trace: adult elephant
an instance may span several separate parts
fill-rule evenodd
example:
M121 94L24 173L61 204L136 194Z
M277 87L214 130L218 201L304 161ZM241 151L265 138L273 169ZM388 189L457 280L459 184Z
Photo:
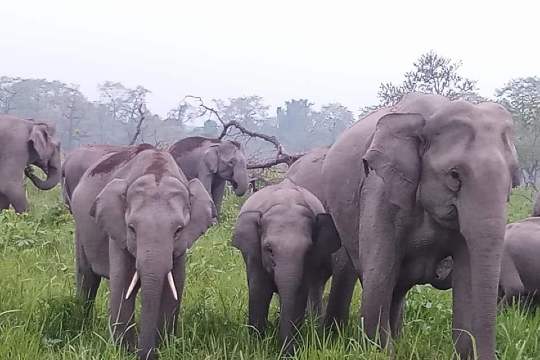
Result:
M61 162L60 157L60 144L55 135L55 127L49 124L7 115L0 115L0 210L9 208L10 203L18 214L27 210L27 201L23 183L24 173L40 190L49 190L59 183ZM47 176L45 180L38 178L31 170L30 165L35 165L44 171Z
M198 178L202 183L211 196L215 204L218 214L219 214L226 181L230 182L237 196L243 196L248 188L249 178L247 173L247 169L245 156L240 144L234 141L207 138L196 136L186 138L179 141L172 145L169 150L173 157L188 179Z
M147 144L141 144L107 155L90 167L85 173L74 191L71 203L75 224L77 293L89 305L94 301L102 276L109 279L110 292L109 297L110 325L115 339L131 347L135 347L135 330L134 326L135 296L140 288L141 298L140 330L138 340L138 358L146 360L157 359L156 348L159 343L160 336L174 331L184 286L186 251L213 222L216 214L213 202L198 179L188 181L168 152L158 150Z
M348 318L350 304L357 279L357 277L345 248L342 247L330 257L326 258L319 264L319 268L315 270L315 274L312 286L309 290L309 302L310 310L316 315L322 314L322 298L324 287L329 278L332 276L332 282L328 302L324 316L323 323L327 326L335 324L342 325ZM328 151L329 147L320 147L310 151L295 162L289 169L286 175L287 178L297 185L303 187L317 197L326 209L324 194L324 184L321 180L322 176L322 165Z
M73 150L66 156L62 165L62 189L64 201L67 207L71 210L71 197L84 172L105 155L115 152L126 150L128 146L116 145L85 145Z
M457 352L464 358L472 356L471 334L475 339L479 359L495 359L495 332L497 292L506 219L506 203L512 186L520 183L511 116L502 106L494 103L472 104L465 101L453 101L441 96L415 93L405 96L397 105L380 109L367 116L345 132L329 150L324 161L322 170L327 208L333 217L342 241L363 284L361 312L365 331L370 338L380 337L382 343L387 344L391 334L397 335L401 322L405 294L414 285L428 282L440 260L452 255L454 266L452 272L453 302L453 335Z

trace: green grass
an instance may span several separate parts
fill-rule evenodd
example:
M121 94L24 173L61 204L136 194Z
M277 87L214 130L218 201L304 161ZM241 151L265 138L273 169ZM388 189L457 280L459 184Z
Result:
M74 296L73 221L62 205L58 191L38 192L29 186L30 212L21 216L7 211L0 214L0 359L134 359L134 355L124 352L114 345L109 334L107 315L107 286L101 286L93 315L90 319L83 319L81 307ZM247 296L244 265L240 253L230 246L231 231L241 200L228 196L224 205L222 223L212 229L196 243L189 255L187 280L178 337L166 339L161 349L162 359L278 359L280 350L276 336L277 304L274 298L270 316L271 324L268 334L260 338L253 335L246 326ZM440 292L427 286L418 286L409 293L407 300L407 311L403 334L394 347L394 359L450 359L453 353L451 342L451 291ZM356 289L349 326L330 335L315 326L316 321L310 318L300 331L300 348L294 359L387 359L391 356L362 336L358 322L359 289ZM510 308L499 314L497 328L497 349L500 359L536 359L540 357L540 313L524 313L519 308ZM521 189L514 192L509 207L509 220L514 221L528 216L531 210L532 192Z

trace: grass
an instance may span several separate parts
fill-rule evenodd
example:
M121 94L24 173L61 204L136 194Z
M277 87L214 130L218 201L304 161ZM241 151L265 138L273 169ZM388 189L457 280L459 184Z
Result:
M135 359L134 355L123 351L112 343L109 331L107 313L107 286L101 286L92 318L86 319L82 316L81 307L74 296L73 220L63 207L58 190L40 192L28 187L31 208L28 214L16 215L11 211L0 213L0 359L89 359ZM211 229L196 244L189 254L187 281L178 336L166 339L161 348L161 359L278 359L280 350L276 334L277 316L277 303L274 299L270 316L271 324L268 334L263 337L255 337L246 326L247 294L244 265L240 253L230 246L231 232L241 199L229 196L224 203L222 223ZM394 356L381 350L362 335L358 321L358 309L359 289L357 289L351 309L351 321L347 327L331 334L326 333L317 327L315 320L309 319L299 332L300 349L293 359L450 359L453 353L451 342L451 291L440 292L427 286L418 286L409 293L407 300L407 312L402 337L394 344ZM540 313L527 313L514 306L499 313L497 328L497 351L500 359L537 359L540 355ZM532 192L521 189L514 192L509 205L509 220L514 221L528 216L532 207Z

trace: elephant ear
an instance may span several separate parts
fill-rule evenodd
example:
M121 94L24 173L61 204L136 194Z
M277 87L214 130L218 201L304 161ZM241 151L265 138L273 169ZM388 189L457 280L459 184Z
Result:
M262 214L258 211L246 211L241 213L238 217L234 230L232 242L233 246L242 251L243 254L256 258L259 258L261 253L260 244L260 236L259 231L260 221Z
M48 150L51 141L49 132L46 124L33 124L29 137L29 141L32 148L38 156L42 161L48 161L51 151Z
M102 229L106 232L109 237L114 239L123 250L127 248L125 215L126 209L126 200L127 182L122 179L114 179L106 185L96 198L90 210L90 216L95 219Z
M391 203L403 209L412 209L416 201L416 193L421 171L421 158L420 154L422 142L421 134L426 121L422 115L414 113L393 113L383 116L378 122L371 143L363 158L365 171L372 169L383 181Z
M209 171L214 174L217 173L218 169L218 163L219 159L218 152L218 145L211 145L207 150L204 155L204 163Z
M182 231L180 237L175 245L174 253L175 257L183 255L186 250L190 248L199 237L204 234L209 227L216 222L217 214L215 206L210 196L199 180L195 178L188 182L188 187L190 194L190 220L189 222Z
M331 255L341 247L341 240L334 222L330 214L326 213L320 213L315 216L312 233L312 238L314 245L315 256L319 258Z

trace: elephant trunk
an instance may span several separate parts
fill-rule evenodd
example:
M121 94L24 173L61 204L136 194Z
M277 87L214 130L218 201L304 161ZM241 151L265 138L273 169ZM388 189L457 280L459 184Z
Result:
M50 190L59 183L61 176L61 169L60 150L56 149L52 157L46 164L42 165L38 165L47 175L47 179L43 180L31 173L26 173L28 177L32 182L35 186L42 190Z
M457 204L461 233L464 238L469 255L470 275L470 293L472 297L472 334L475 338L478 357L484 360L495 359L495 334L498 290L506 221L506 204L510 178L500 174L501 165L492 163L491 170L481 171L468 179L467 185L463 185L462 193Z
M159 334L162 327L162 298L170 295L164 293L173 291L169 288L168 275L172 267L172 249L169 251L159 251L137 248L137 267L141 283L141 314L140 318L141 328L138 341L138 355L140 359L151 360L157 359L156 349L158 345ZM171 261L165 261L170 257Z
M235 194L238 196L243 196L246 192L248 188L249 183L249 179L246 167L245 162L240 161L236 163L234 168L233 179L236 185L234 188Z
M294 333L297 327L304 318L307 302L307 298L308 292L307 285L302 276L303 272L302 264L298 265L290 265L290 263L278 269L275 274L275 281L277 285L280 301L280 309L279 334L284 346L284 350L286 354L292 354L294 347ZM294 262L298 263L297 259L290 262Z

